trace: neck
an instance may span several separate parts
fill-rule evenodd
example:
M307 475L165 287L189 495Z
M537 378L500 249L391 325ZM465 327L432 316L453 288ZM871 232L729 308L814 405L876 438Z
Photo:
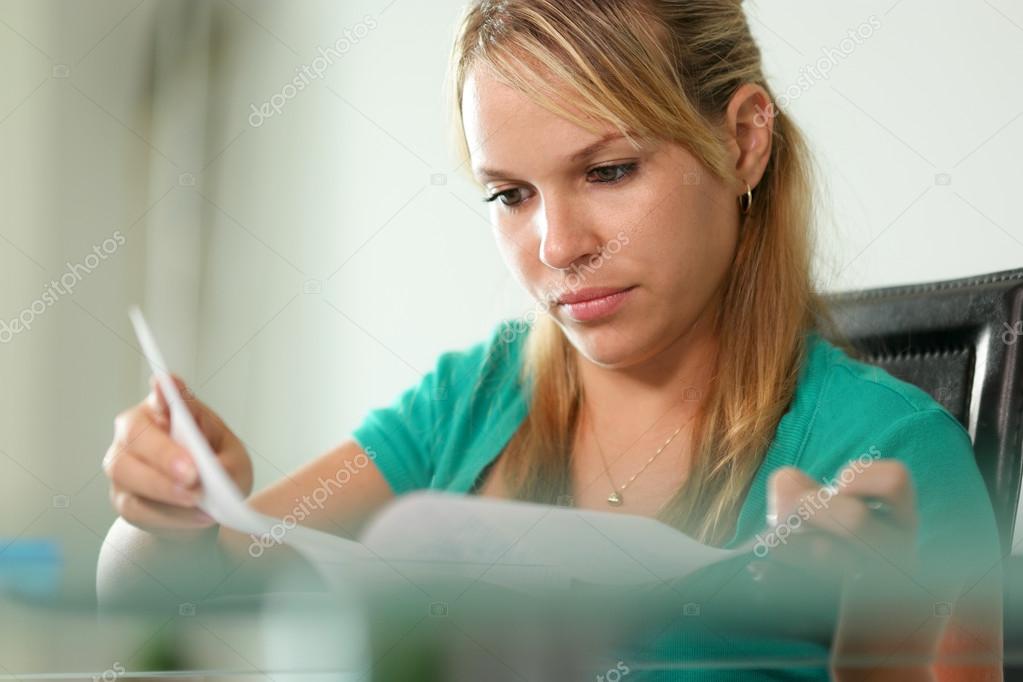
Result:
M718 343L708 323L699 321L661 351L637 364L626 368L611 369L597 365L577 354L579 377L583 391L585 417L606 426L599 431L606 435L610 445L622 445L645 437L655 439L663 438L692 417L703 404L712 378Z

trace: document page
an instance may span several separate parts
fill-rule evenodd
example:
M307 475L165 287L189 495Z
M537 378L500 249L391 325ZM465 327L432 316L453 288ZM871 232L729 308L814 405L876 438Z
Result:
M142 349L167 401L171 415L171 437L192 453L202 484L201 508L221 525L250 535L289 545L315 566L328 584L365 578L377 580L396 575L414 582L458 576L513 587L576 583L632 585L682 578L702 567L750 551L752 544L731 551L707 546L654 519L619 513L585 510L431 491L406 494L382 510L356 542L259 513L250 507L217 459L180 394L141 312L135 307L129 312Z

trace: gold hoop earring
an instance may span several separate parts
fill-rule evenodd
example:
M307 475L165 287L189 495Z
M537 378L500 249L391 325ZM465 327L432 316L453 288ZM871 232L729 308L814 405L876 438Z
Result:
M749 214L752 206L752 189L748 183L745 183L747 188L745 194L739 196L740 211L744 215Z

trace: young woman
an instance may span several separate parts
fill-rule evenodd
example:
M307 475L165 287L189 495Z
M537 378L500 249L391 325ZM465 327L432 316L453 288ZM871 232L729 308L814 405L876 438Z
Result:
M372 411L351 439L249 499L252 507L280 517L337 471L356 469L341 494L332 495L304 523L330 532L347 533L397 494L431 488L657 517L706 543L732 547L768 530L765 546L803 525L854 555L898 567L956 564L955 557L971 557L940 599L930 591L923 620L857 621L855 605L876 597L868 580L848 589L833 653L888 655L905 651L975 656L969 666L918 665L886 671L899 679L999 677L1001 618L997 590L978 578L999 574L994 521L967 433L950 414L919 389L854 359L832 330L824 303L812 287L811 195L808 153L795 123L775 105L738 0L477 0L468 7L451 55L455 119L462 154L488 205L496 241L511 272L538 303L523 321L502 321L481 344L441 356L434 371L388 406ZM115 586L132 567L121 556L194 555L200 545L218 552L244 551L250 540L216 528L196 507L198 477L187 452L169 438L165 406L157 392L119 416L105 465L119 518L108 541L121 549L102 563L101 586ZM246 494L252 487L252 465L241 442L208 407L193 399L192 408L224 466ZM835 667L844 678L885 671Z

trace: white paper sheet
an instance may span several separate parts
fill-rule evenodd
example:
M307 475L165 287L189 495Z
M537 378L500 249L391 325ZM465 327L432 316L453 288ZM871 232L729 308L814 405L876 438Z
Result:
M611 585L632 585L682 578L700 568L749 551L754 543L730 551L707 546L656 520L633 515L566 508L436 492L408 493L382 510L356 542L264 515L250 508L210 448L168 372L166 364L140 311L135 307L129 312L139 341L171 412L171 437L192 453L204 491L199 506L221 525L252 535L273 537L290 546L311 562L331 585L343 580L400 578L421 585L435 578L449 579L454 576L517 588L568 584L572 581Z
M246 504L240 491L225 471L200 430L170 375L159 348L140 310L133 307L130 311L130 316L144 354L168 404L171 420L171 437L186 448L193 457L202 486L202 496L198 506L221 525L247 534L277 538L297 551L319 568L326 564L373 558L362 544L299 525L284 526L282 520L259 513Z
M736 549L727 550L705 545L655 519L627 514L587 510L436 492L419 492L406 495L383 510L362 535L362 541L376 553L392 562L406 562L425 570L458 563L464 575L476 572L490 581L504 583L520 574L533 582L572 581L608 585L636 585L682 578L705 566L751 551L754 541Z

